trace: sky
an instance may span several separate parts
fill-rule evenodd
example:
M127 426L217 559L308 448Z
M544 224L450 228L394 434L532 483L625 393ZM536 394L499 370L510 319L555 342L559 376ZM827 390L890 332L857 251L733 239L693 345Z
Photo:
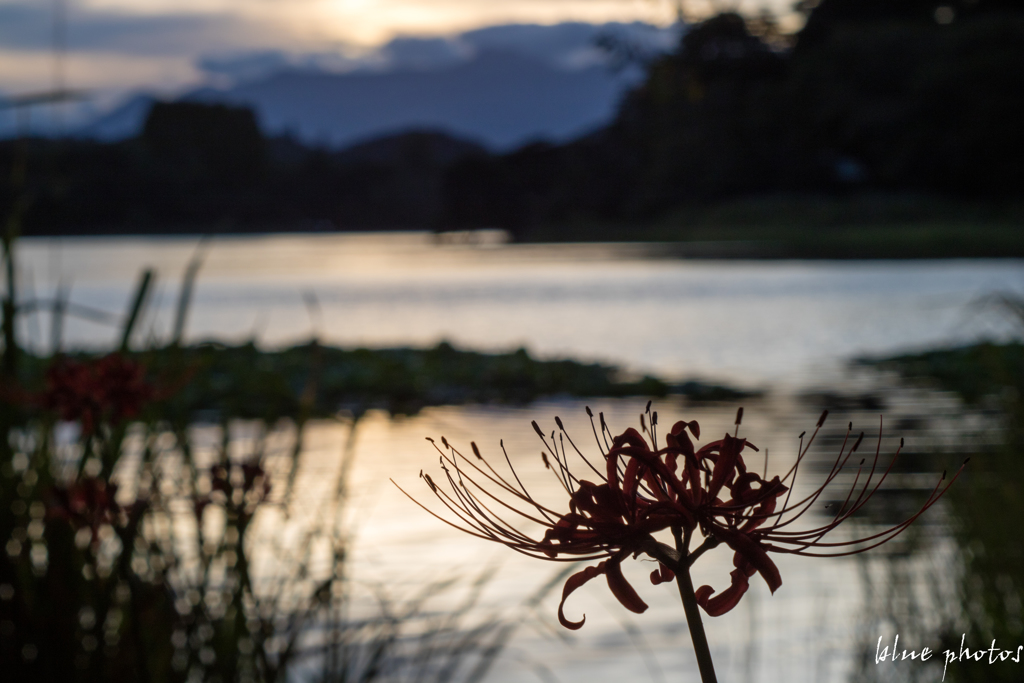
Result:
M68 87L88 90L96 96L139 88L164 94L208 80L211 74L202 68L203 61L248 53L277 52L342 67L397 36L444 36L483 26L516 23L639 21L668 26L676 15L676 0L0 0L0 94L17 95L50 89L61 82ZM54 15L64 7L66 58L55 67L54 50ZM752 9L767 3L784 9L782 0L717 0L716 6ZM687 12L698 16L711 10L709 0L687 0Z

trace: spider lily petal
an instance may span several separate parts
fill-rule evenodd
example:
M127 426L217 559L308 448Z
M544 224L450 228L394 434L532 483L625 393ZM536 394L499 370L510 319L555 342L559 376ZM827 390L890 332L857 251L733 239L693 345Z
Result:
M734 557L734 564L736 568L731 573L732 582L730 587L713 597L714 589L710 586L704 585L695 591L696 602L711 616L720 616L734 608L749 588L748 578L756 571L751 563L747 561L741 553L737 552Z
M656 585L674 580L675 576L674 572L670 568L666 567L663 563L659 562L659 568L653 571L650 576L652 584Z
M746 575L751 576L756 570L762 577L773 594L783 583L778 569L769 556L765 548L750 534L723 529L716 532L716 536L736 552L734 562L735 566L750 570Z
M597 576L604 574L611 591L623 606L636 613L642 613L648 609L648 605L643 601L624 577L621 570L621 562L628 553L619 553L611 558L601 562L596 566L588 567L569 577L563 589L563 593L558 609L558 619L563 626L572 630L577 630L585 624L585 615L577 622L569 621L564 614L564 606L567 599L575 590Z

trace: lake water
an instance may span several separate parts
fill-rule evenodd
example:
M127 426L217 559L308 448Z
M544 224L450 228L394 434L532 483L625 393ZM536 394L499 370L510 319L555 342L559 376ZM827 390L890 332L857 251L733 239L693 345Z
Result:
M891 454L901 433L918 452L959 451L988 426L948 395L896 385L890 377L848 367L849 359L1015 335L1014 321L980 303L991 293L1024 290L1024 263L1017 261L826 262L685 261L662 258L658 245L438 245L430 235L410 234L221 238L206 243L188 326L189 339L255 340L269 347L304 341L314 334L327 343L370 346L431 345L443 339L465 348L500 351L524 347L537 357L595 360L672 379L701 378L768 390L765 397L747 402L743 434L773 455L768 474L785 472L795 455L796 435L813 425L828 393L881 396L880 405L850 405L832 420L839 426L850 420L872 433L882 411L888 424L918 425L911 434L887 429L881 451ZM699 681L678 597L669 586L650 586L646 561L626 562L625 573L651 607L643 616L624 611L599 578L572 596L565 610L571 619L587 614L587 626L571 635L556 624L558 586L534 609L522 606L560 568L460 534L420 511L391 484L390 478L427 503L432 496L417 473L437 470L437 454L423 438L444 436L464 450L473 439L492 457L502 438L526 485L559 507L557 485L540 463L532 419L549 428L558 414L585 449L590 428L581 402L554 401L521 408L471 407L434 408L402 420L371 412L356 426L347 515L357 535L351 564L357 583L401 597L434 580L496 568L478 610L522 622L515 637L495 666L491 681ZM868 610L863 560L819 560L784 556L777 560L785 584L773 597L757 576L740 605L726 616L705 620L720 680L750 683L846 681L864 649L886 629L886 611ZM197 239L114 239L22 240L20 285L23 298L48 298L63 281L73 303L112 313L111 324L75 319L65 327L65 346L110 346L118 336L115 318L125 310L140 268L155 267L158 285L134 343L167 339L182 274L197 248ZM324 422L311 426L297 481L308 504L290 521L263 519L265 533L294 532L331 508L342 453L351 434L345 423ZM699 419L706 441L731 428L736 406L693 405L672 397L657 404L664 425L678 418ZM695 585L727 586L732 553L719 550L701 559L695 570ZM636 425L643 399L593 401L616 432ZM932 565L953 556L937 510L923 532ZM48 315L25 316L19 333L28 346L44 351L49 343ZM913 570L918 583L932 582L927 565ZM903 488L931 487L931 474Z
M524 347L541 358L569 357L613 363L628 371L656 373L671 379L701 375L748 386L775 385L797 386L828 375L854 356L882 354L1012 335L1016 331L1010 320L977 304L989 293L1024 290L1024 261L986 260L899 262L699 261L662 258L658 245L482 245L439 244L427 233L219 237L200 247L204 254L187 328L189 339L255 340L270 347L308 340L313 333L329 344L378 346L432 345L442 340L479 350L507 350ZM168 338L183 272L198 248L197 238L26 239L19 243L22 298L50 298L60 282L70 290L70 301L120 316L126 311L133 284L144 266L156 269L156 287L135 339L137 344ZM72 318L65 328L65 345L109 345L119 337L116 325ZM26 316L21 334L29 346L42 349L49 345L48 315Z

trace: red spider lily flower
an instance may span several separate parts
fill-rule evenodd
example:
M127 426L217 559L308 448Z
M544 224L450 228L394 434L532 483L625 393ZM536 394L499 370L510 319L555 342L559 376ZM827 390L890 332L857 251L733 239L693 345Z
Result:
M259 505L269 497L272 487L269 475L257 461L249 461L236 466L228 464L216 464L209 469L210 485L209 494L193 497L194 514L197 519L202 519L203 512L209 504L214 503L223 506L230 506L240 519L246 522L253 517Z
M61 359L52 365L46 374L46 389L41 398L43 407L54 411L64 420L79 420L84 433L91 434L99 422L105 420L115 423L135 417L146 403L154 397L153 387L146 382L144 366L117 353L89 362L80 362L68 359Z
M768 553L834 557L862 552L891 540L933 505L957 477L942 486L945 474L918 511L900 523L873 534L851 540L829 541L825 537L863 508L891 471L899 449L883 472L879 468L881 433L871 467L866 471L862 459L843 502L827 521L802 531L790 527L815 507L829 486L851 469L847 464L862 442L863 434L850 446L849 435L822 486L793 502L792 487L800 467L828 413L824 412L806 444L801 433L797 460L784 476L769 479L748 469L742 453L759 449L734 433L696 450L690 437L700 439L698 423L677 421L659 447L657 436L657 412L651 413L649 403L640 425L651 441L632 427L614 438L600 414L600 433L591 411L587 410L604 463L596 467L578 449L556 416L557 432L546 435L534 421L533 425L545 446L542 458L569 496L569 510L561 513L539 503L524 487L501 446L512 477L502 476L471 443L475 458L466 457L442 438L443 450L435 444L449 487L438 486L428 473L420 475L455 519L440 515L415 502L442 521L469 534L504 545L529 556L552 561L601 560L567 579L557 615L565 628L580 629L585 619L573 623L564 616L565 601L572 592L596 576L604 575L613 594L627 609L639 613L648 607L622 575L621 562L631 555L647 554L661 563L651 576L652 584L677 579L686 606L688 597L713 617L733 609L748 588L748 579L758 572L773 593L783 584L779 571ZM734 550L732 584L716 596L709 585L693 591L688 569L701 555L723 543ZM511 513L546 528L540 539L523 532L505 518ZM570 471L568 448L574 452L597 479L580 479ZM669 529L676 540L675 548L658 541L654 535ZM695 531L705 537L701 545L691 552L690 542ZM736 417L737 433L742 415L741 408Z
M705 492L717 495L716 483L723 480L732 497L724 502L717 498L710 504L705 497L705 510L699 517L700 528L706 539L703 546L690 555L690 564L704 551L725 542L735 552L731 586L716 596L709 585L696 590L696 601L710 616L719 616L734 608L748 588L748 578L759 572L773 593L783 582L768 552L815 557L839 557L861 553L890 541L906 529L939 499L958 477L969 460L965 460L952 479L943 486L945 471L920 508L901 522L866 536L837 541L825 540L827 536L864 507L890 474L903 446L903 441L883 471L879 466L882 428L880 419L878 442L870 467L865 469L865 458L858 462L855 475L840 505L830 503L825 509L836 507L829 519L811 528L794 531L791 525L812 510L840 475L851 470L850 460L863 441L863 432L850 444L852 428L850 424L838 455L822 484L799 500L793 502L791 488L801 465L827 416L827 410L821 416L810 439L804 445L802 433L796 462L781 479L777 476L769 482L746 469L741 453L745 447L755 448L744 440L725 435L716 458L704 452L715 448L715 443L703 448L694 455L704 472ZM737 416L737 428L742 416L742 408ZM764 466L767 471L767 455Z
M115 500L117 486L95 477L86 477L67 486L57 486L53 488L47 506L47 516L53 519L64 519L78 528L90 528L92 535L92 544L96 544L98 540L99 530L104 524L114 524L121 509Z

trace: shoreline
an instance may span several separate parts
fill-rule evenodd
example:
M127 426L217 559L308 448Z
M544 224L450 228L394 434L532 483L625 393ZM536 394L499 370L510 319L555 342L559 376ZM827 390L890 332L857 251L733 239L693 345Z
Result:
M763 239L763 230L749 228L725 230L726 236L714 240L705 229L672 232L663 228L643 228L635 230L605 230L587 235L597 239L572 239L572 235L558 235L561 239L514 239L505 231L493 228L477 230L437 231L422 229L313 231L283 229L242 232L204 232L196 230L177 232L117 232L36 234L20 236L19 241L30 243L54 240L92 242L144 241L169 242L208 239L219 241L286 238L376 238L421 236L438 248L454 249L497 250L520 247L527 248L589 247L628 252L625 256L649 259L782 261L789 260L823 261L892 260L902 261L996 259L1003 260L1024 258L1024 225L997 224L962 227L915 225L904 231L882 227L846 228L827 231L808 228L792 229L777 239Z

